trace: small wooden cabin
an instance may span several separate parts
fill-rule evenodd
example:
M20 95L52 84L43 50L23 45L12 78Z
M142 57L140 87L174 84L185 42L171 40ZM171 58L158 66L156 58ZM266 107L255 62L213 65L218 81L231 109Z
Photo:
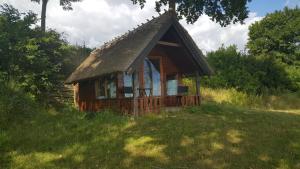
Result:
M99 48L94 50L70 76L65 83L74 85L74 95L75 101L81 111L98 111L104 109L114 109L127 114L143 114L149 112L158 112L164 107L187 106L200 105L200 76L211 75L212 71L207 62L204 56L188 33L178 21L175 13L171 11L167 12L143 24L121 36L116 38ZM188 95L188 87L182 84L182 77L195 77L197 91L195 95Z

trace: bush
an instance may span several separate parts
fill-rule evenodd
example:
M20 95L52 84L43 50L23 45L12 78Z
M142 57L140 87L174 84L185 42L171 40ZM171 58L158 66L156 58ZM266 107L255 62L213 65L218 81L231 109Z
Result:
M16 82L11 82L7 83L1 83L0 86L0 128L4 128L8 126L15 122L19 122L20 118L22 120L30 118L33 113L37 112L38 108L37 109L37 104L34 100L32 95L24 93L20 88L19 89L15 83Z
M272 94L276 92L295 91L295 84L292 84L297 82L297 77L295 77L291 80L288 75L284 65L275 59L271 57L254 57L238 52L236 46L230 46L226 48L222 47L216 51L208 53L207 57L208 61L215 71L215 75L211 77L204 77L202 81L205 86L213 88L233 88L238 91L242 91L247 93L257 95ZM297 68L290 70L291 71L297 71Z
M11 6L7 5L0 6L0 61L0 80L7 81L11 79L15 80L19 86L39 99L43 100L48 97L50 93L60 92L59 90L63 83L66 77L72 71L69 69L74 69L76 63L72 64L76 57L69 57L75 54L74 50L77 49L69 45L63 38L61 34L53 30L49 30L45 32L41 31L40 28L34 26L38 20L37 19L36 15L30 12L26 13L19 13L19 11Z

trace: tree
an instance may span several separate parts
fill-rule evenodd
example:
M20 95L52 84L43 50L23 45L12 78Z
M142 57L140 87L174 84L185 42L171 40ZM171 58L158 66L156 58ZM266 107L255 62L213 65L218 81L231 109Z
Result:
M46 13L47 5L49 0L31 0L31 1L39 3L42 2L41 20L41 28L45 33L46 25ZM74 9L72 7L72 2L78 2L82 0L60 0L60 4L63 8L65 10L70 10Z
M167 5L170 1L170 7L174 9L175 3L178 4L177 8L175 7L179 18L186 17L188 23L192 23L196 22L201 15L204 14L208 15L212 20L218 23L222 26L228 26L231 22L236 23L238 22L242 23L248 16L249 12L247 8L247 2L251 2L251 0L195 0L156 0L156 11L160 13L162 5ZM143 9L146 0L130 0L135 4L139 4Z
M257 59L266 59L270 58L274 60L274 64L283 67L288 77L292 83L294 90L300 90L300 9L297 7L293 9L285 8L281 11L277 11L273 13L269 14L263 19L255 23L249 27L249 40L247 46L249 49L249 53Z
M31 28L37 21L36 14L29 12L23 14L11 6L6 4L0 7L0 48L0 82L6 82L11 80L16 81L18 86L34 96L41 98L49 93L55 92L58 86L62 85L65 78L66 77L63 71L65 57L70 56L70 47L63 38L62 39L60 34L52 30L49 30L45 32L41 31L40 28Z
M295 9L290 9L286 8L282 11L277 11L273 13L269 14L263 19L254 23L254 24L249 27L249 40L247 46L251 54L256 56L261 55L272 55L272 56L282 60L283 63L292 64L296 60L300 60L300 10L297 6Z
M290 80L288 79L284 70L281 66L276 64L275 60L271 58L257 59L248 55L238 52L236 46L223 47L223 46L216 51L207 53L207 58L209 63L213 68L216 74L209 79L207 78L203 80L204 84L210 87L220 88L232 88L249 93L256 94L261 94L286 90L290 90L292 89Z

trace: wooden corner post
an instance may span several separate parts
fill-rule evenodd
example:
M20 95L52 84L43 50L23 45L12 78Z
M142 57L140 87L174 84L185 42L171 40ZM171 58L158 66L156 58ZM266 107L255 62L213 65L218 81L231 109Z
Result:
M79 83L73 83L73 93L74 91L73 96L74 106L79 109Z
M139 86L138 82L139 84L138 77L138 73L135 71L133 74L133 115L136 116L137 116L139 111L138 108L138 84Z
M200 76L198 71L195 72L196 87L196 94L199 100L198 103L200 104L201 97L200 88Z

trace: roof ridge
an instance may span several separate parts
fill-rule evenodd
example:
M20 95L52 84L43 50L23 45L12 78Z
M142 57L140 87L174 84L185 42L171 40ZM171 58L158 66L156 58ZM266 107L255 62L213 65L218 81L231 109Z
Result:
M139 23L136 28L134 28L131 30L129 30L125 33L121 35L113 37L112 39L103 43L103 45L102 45L91 52L91 54L100 53L101 53L105 50L110 48L117 44L119 42L127 38L128 38L135 33L148 25L153 22L165 15L169 14L170 13L169 11L165 11L165 13L161 14L159 12L159 16L158 17L152 16L152 20L146 19L147 22L143 23L142 22L140 26Z

